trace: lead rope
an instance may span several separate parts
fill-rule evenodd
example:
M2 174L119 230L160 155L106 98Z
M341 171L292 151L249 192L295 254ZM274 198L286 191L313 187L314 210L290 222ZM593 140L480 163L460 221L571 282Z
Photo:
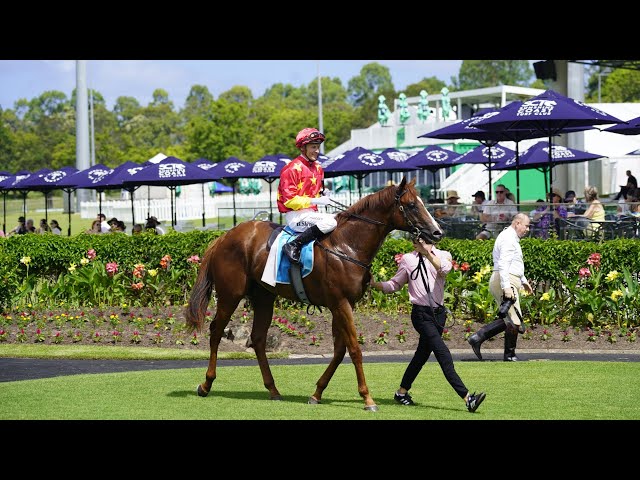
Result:
M418 266L410 273L410 277L412 280L416 280L419 274L427 293L429 301L429 307L434 322L441 335L444 328L444 325L441 329L436 320L435 316L435 312L431 302L438 303L433 301L430 288L427 279L425 279L425 274L428 279L428 271L425 263L422 254L418 252Z

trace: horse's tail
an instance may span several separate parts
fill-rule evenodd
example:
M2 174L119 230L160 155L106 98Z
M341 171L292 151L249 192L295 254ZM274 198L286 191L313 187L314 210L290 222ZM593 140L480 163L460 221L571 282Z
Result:
M205 315L210 301L215 282L213 276L213 272L210 272L210 263L217 249L219 237L205 253L199 270L198 275L192 290L188 304L185 310L186 326L190 332L195 330L201 332L203 328Z

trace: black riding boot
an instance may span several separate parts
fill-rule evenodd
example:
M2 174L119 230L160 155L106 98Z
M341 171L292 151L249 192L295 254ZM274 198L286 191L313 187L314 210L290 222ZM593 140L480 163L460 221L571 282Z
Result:
M504 361L519 361L519 359L515 353L518 336L518 332L517 329L510 326L511 327L506 328L504 339Z
M498 319L482 327L475 333L468 338L468 341L477 357L482 361L482 356L480 350L481 344L486 340L493 337L506 330L506 325L503 319Z
M300 258L302 246L307 243L318 238L324 234L315 224L313 226L304 231L291 241L287 243L283 246L283 253L289 258L291 262L298 264L300 263Z

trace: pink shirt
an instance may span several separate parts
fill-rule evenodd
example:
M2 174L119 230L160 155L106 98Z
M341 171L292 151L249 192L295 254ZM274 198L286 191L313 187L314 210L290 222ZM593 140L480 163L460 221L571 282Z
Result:
M398 270L394 277L385 282L381 282L382 291L385 293L391 293L400 290L404 285L408 283L408 291L410 300L412 304L426 306L430 304L434 308L444 303L444 290L446 277L452 267L452 259L451 255L448 251L440 250L434 247L432 251L440 260L442 266L438 271L425 257L423 262L427 269L427 279L430 291L430 301L421 276L417 271L414 275L415 279L411 279L411 274L418 266L418 252L415 251L405 254L402 258L398 266Z

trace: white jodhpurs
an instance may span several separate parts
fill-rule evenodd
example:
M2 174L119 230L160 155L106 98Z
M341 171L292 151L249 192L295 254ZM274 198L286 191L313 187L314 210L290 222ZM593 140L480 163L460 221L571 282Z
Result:
M289 228L297 232L302 232L315 225L324 233L330 232L336 228L337 224L334 214L323 213L309 209L302 209L295 211L290 211L285 214L285 220Z

